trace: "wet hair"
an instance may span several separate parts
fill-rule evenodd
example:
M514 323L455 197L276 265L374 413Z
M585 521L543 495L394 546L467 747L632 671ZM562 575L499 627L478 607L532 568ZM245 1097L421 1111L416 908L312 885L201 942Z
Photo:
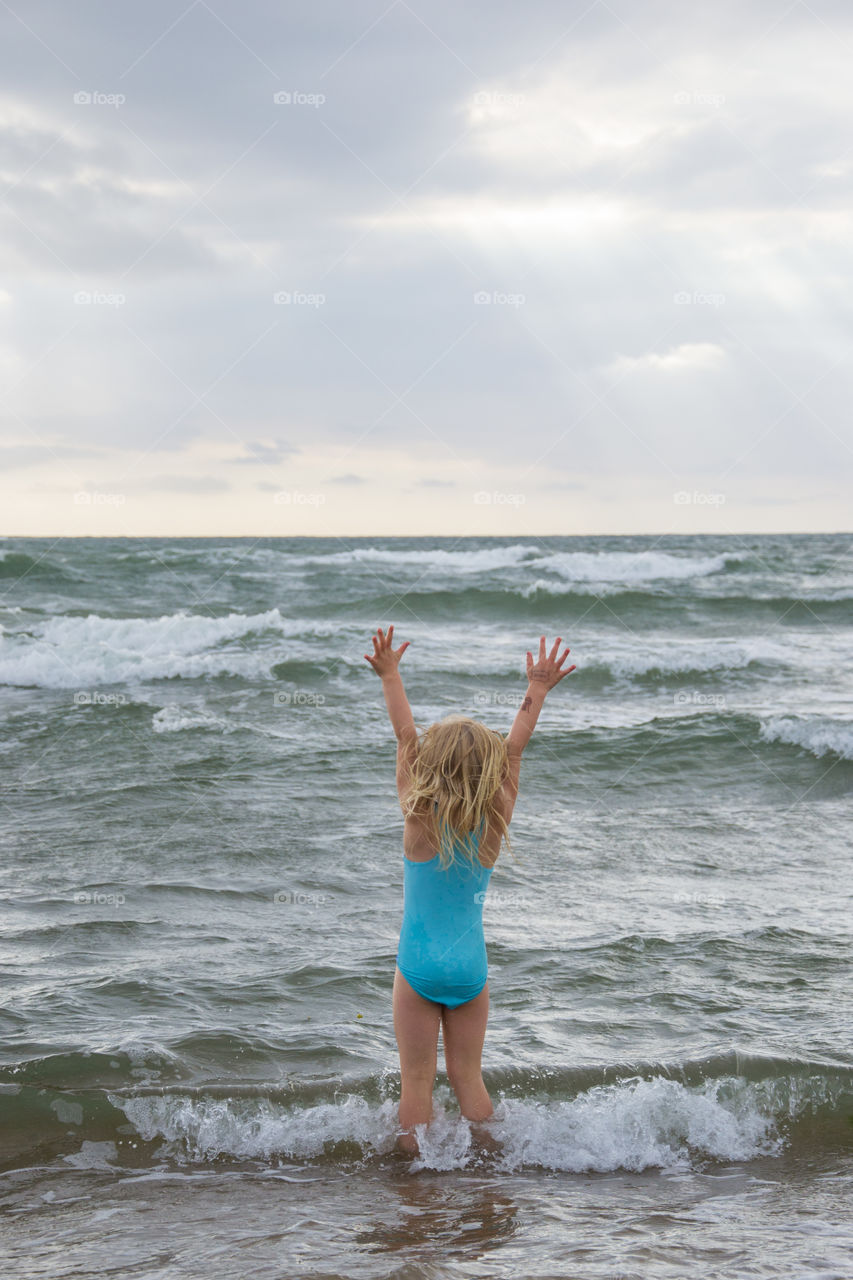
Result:
M511 854L508 826L497 802L500 789L509 772L508 752L504 737L479 722L461 715L451 715L421 731L418 736L417 751L411 767L411 784L405 794L404 813L425 820L438 850L440 867L448 869L460 849L470 860L477 857L476 836L497 827Z

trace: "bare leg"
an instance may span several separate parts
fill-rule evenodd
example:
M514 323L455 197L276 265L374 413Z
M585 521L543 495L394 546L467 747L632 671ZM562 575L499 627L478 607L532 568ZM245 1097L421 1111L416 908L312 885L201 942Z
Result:
M413 1130L415 1125L429 1122L432 1117L432 1095L437 1063L437 1046L442 1006L417 994L397 968L395 975L393 993L393 1018L400 1059L401 1073L401 1097L399 1111L400 1125L406 1131L397 1138L398 1148L410 1154L418 1154L417 1140Z
M481 1060L489 1007L488 982L482 992L474 999L456 1007L442 1009L442 1020L445 1060L448 1077L457 1097L462 1115L472 1121L484 1121L493 1114L493 1107L481 1075Z

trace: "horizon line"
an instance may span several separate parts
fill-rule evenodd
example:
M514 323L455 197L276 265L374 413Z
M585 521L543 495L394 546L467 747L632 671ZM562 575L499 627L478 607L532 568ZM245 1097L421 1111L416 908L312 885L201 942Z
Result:
M537 533L528 531L507 533L363 533L355 534L239 533L134 533L110 534L0 533L0 539L39 540L51 538L56 541L63 540L106 539L115 540L158 539L186 540L211 538L244 539L318 540L323 539L349 540L368 539L442 539L458 541L464 538L579 538L606 538L727 537L832 536L853 535L853 530L799 530L782 529L778 530L720 530L645 531L565 533Z

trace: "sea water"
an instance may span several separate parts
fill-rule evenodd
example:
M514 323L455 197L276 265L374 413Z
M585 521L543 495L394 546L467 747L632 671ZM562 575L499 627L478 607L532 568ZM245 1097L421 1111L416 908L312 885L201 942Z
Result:
M394 539L6 539L0 542L0 698L2 702L2 1025L0 1161L4 1210L0 1270L10 1276L387 1277L853 1277L853 1035L851 1031L851 800L853 785L853 536L810 536ZM378 680L364 658L373 629L390 624L410 643L401 668L418 725L461 711L506 733L525 691L525 651L561 635L578 669L550 693L523 762L511 857L501 854L484 909L491 1005L483 1070L496 1109L487 1146L461 1117L439 1062L434 1119L414 1160L395 1152L399 1076L390 995L402 905L402 820L394 785L395 746Z

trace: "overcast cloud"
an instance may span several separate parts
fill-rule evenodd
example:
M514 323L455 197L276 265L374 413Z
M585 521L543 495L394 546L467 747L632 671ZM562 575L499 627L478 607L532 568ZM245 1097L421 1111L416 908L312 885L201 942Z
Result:
M843 3L590 3L282 3L193 0L187 4L19 1L0 10L4 71L0 96L0 451L4 534L227 534L558 533L849 529L851 462L851 154L853 14Z

